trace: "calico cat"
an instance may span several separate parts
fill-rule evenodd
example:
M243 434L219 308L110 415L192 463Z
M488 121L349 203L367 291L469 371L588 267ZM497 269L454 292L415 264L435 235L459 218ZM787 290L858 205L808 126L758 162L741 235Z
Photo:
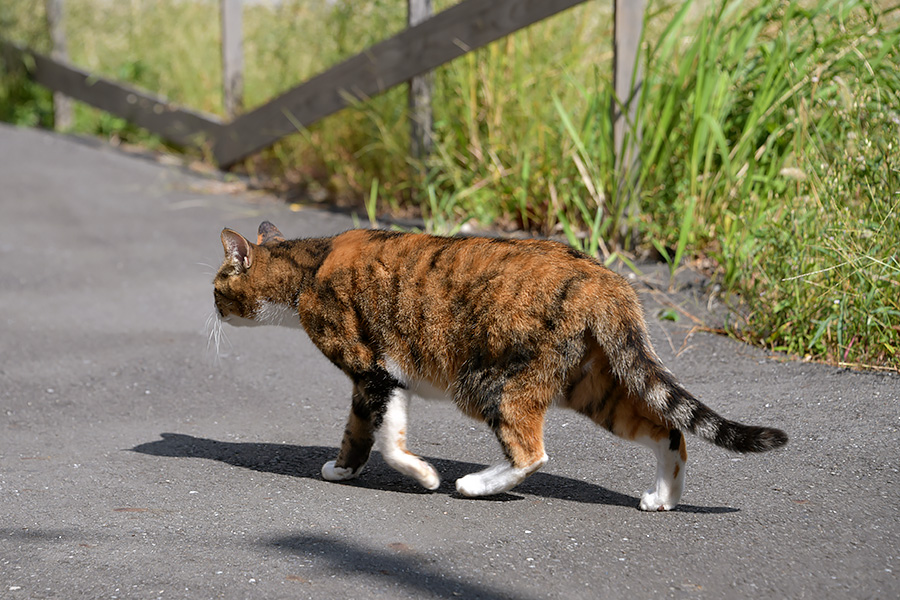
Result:
M407 407L410 395L448 395L463 413L487 423L499 441L507 462L457 479L456 488L463 496L484 496L508 491L548 462L543 445L544 415L553 402L578 411L614 434L652 448L658 462L656 482L639 500L642 511L670 510L680 501L685 477L685 431L735 452L762 452L783 446L788 438L782 430L744 425L722 418L687 392L662 364L651 346L638 297L627 281L582 252L552 241L455 238L374 230L353 230L328 238L288 240L269 221L260 225L256 245L229 228L221 233L226 258L214 279L215 306L222 323L301 326L316 346L353 381L351 408L339 454L322 467L322 477L333 482L359 476L376 441L387 463L432 491L441 483L436 469L407 449Z

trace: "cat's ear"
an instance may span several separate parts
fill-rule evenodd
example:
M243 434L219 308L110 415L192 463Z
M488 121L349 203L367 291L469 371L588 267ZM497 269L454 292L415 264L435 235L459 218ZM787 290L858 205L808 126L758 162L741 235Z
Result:
M280 242L285 240L284 236L280 232L275 225L268 221L263 221L260 225L258 231L258 237L257 244L261 245L270 242Z
M252 263L252 248L250 242L238 233L227 228L222 231L221 238L225 253L225 260L231 263L238 272L249 269Z

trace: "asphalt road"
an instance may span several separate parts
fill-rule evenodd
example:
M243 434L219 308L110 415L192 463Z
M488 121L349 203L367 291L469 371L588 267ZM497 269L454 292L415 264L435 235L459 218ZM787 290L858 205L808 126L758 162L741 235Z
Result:
M322 481L319 466L336 455L349 404L350 383L296 329L230 329L218 355L207 348L206 318L212 310L211 276L221 260L220 230L226 225L251 236L260 220L269 219L290 236L326 235L352 227L348 217L311 209L294 212L268 197L223 194L223 184L114 150L49 133L0 126L0 598L510 598L895 598L900 596L900 513L897 508L900 416L900 377L781 360L723 337L689 332L690 321L660 322L655 297L644 295L653 336L662 359L691 390L725 416L785 428L792 439L784 451L739 457L690 438L684 503L672 513L645 514L636 509L640 494L654 479L651 453L611 437L572 412L552 411L547 428L548 466L511 493L484 500L464 499L454 492L454 479L499 459L499 448L485 427L463 417L446 404L413 401L409 445L434 463L444 478L437 492L426 492L387 467L376 453L362 478L346 485Z

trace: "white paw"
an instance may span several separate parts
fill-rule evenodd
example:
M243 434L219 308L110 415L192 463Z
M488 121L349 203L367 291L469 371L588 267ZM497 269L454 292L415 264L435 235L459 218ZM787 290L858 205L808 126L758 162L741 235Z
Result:
M477 497L491 494L490 488L487 481L476 473L467 475L461 478L456 481L456 489L461 495L469 497Z
M347 468L336 467L336 461L331 460L323 465L321 471L322 476L325 480L332 481L340 481L352 479L358 476L363 469L364 465L355 470Z
M440 485L441 480L436 470L432 465L423 462L424 468L420 474L416 478L422 486L429 490L436 490Z
M654 489L643 493L640 504L640 509L646 511L667 511L673 509L677 504L677 500L673 501L669 498L662 498Z
M481 471L464 476L456 481L456 489L462 495L469 497L485 496L502 493L508 491L523 481L547 462L548 458L545 453L542 458L525 468L515 468L507 464L498 464Z
M440 484L440 478L434 467L430 464L410 454L402 452L384 453L385 461L397 471L413 478L428 490L434 490L438 488Z

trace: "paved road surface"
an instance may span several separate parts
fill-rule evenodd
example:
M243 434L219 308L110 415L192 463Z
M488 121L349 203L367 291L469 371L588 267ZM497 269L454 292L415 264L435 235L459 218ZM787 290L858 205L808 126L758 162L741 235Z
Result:
M348 408L349 384L298 331L274 329L231 330L218 358L207 350L205 321L211 310L211 275L221 259L220 230L226 225L251 235L261 219L269 219L293 237L336 233L353 225L345 216L310 210L293 213L269 198L218 194L219 183L109 149L48 133L0 126L0 598L485 598L895 598L900 596L900 517L898 512L900 377L779 361L727 339L705 334L687 335L688 325L658 322L653 298L646 299L656 345L664 360L690 389L730 418L786 428L792 441L784 451L742 458L690 438L687 489L679 510L646 515L636 509L640 493L654 478L650 453L613 438L571 412L553 411L547 428L548 466L513 492L487 500L463 499L454 492L453 479L499 459L499 449L485 427L464 418L446 404L413 401L410 446L433 461L445 479L439 490L429 494L388 468L376 454L363 478L351 484L327 483L318 475L321 464L336 454Z

